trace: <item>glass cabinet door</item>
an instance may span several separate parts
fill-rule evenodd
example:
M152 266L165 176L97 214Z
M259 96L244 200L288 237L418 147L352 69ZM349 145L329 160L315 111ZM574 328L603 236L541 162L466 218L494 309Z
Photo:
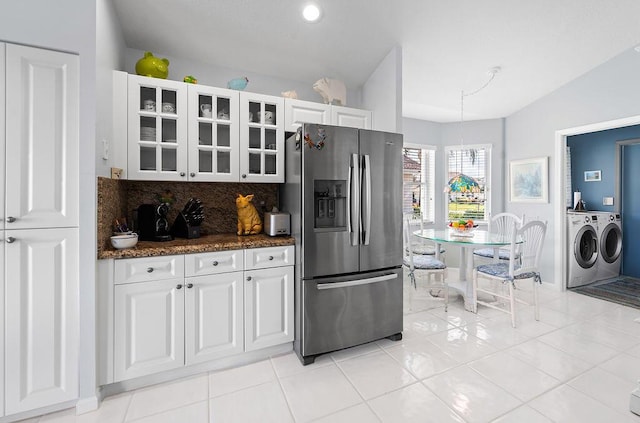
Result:
M251 93L240 92L240 182L284 182L284 98L268 96Z
M186 84L173 81L160 80L152 78L130 75L128 82L129 101L128 116L128 148L129 152L128 169L129 179L154 180L187 180L187 153L186 148L187 136L187 127L186 123L187 107Z
M189 180L196 181L232 181L237 182L239 178L239 146L238 107L239 95L237 91L225 89L194 85L189 85L188 89L189 103L189 133L188 154Z

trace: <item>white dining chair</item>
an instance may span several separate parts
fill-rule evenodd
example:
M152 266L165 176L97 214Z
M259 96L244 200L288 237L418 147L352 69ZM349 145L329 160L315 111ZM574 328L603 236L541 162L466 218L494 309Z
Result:
M415 237L412 237L411 244L412 254L417 255L425 255L436 256L436 249L434 244L427 240ZM424 223L422 219L418 219L412 214L404 214L404 223L409 226L411 235L415 230L424 230ZM444 257L445 249L441 247L439 259L443 262L446 262Z
M541 282L539 270L539 264L547 227L546 222L538 221L531 221L518 228L514 222L512 227L510 248L518 254L512 254L508 262L503 261L496 263L481 265L474 268L473 273L473 309L476 314L479 304L505 312L511 315L512 326L516 328L516 302L528 305L532 304L516 297L517 283L524 280L531 279L533 284L533 302L535 319L539 321L539 311L537 285ZM494 297L495 301L487 301L478 299L478 293L485 293ZM479 278L502 282L485 286L480 285Z
M449 290L445 275L446 267L445 263L430 255L421 255L413 254L412 241L412 233L410 228L409 219L405 219L404 230L404 253L403 264L408 270L408 275L410 279L409 294L409 305L411 308L412 300L412 291L417 290L416 273L427 276L428 287L432 296L431 289L438 288L444 290L445 313L448 310ZM434 283L432 279L435 275L440 277L440 283Z
M505 236L509 235L514 223L520 228L525 222L525 215L520 216L507 212L503 212L491 217L488 222L488 230L489 232ZM501 260L509 260L511 256L511 252L510 247L503 247L498 249L498 257L495 257L495 249L491 248L484 248L473 250L474 258L490 259L494 262Z

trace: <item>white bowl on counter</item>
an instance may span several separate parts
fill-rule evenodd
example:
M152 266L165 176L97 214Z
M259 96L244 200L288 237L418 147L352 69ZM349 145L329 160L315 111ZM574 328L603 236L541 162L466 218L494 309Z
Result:
M138 236L135 232L131 234L110 236L112 246L117 249L121 249L132 248L137 244L138 240Z

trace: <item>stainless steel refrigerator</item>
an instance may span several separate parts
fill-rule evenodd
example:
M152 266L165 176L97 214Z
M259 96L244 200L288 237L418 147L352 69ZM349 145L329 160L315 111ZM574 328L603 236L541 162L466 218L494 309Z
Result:
M391 133L315 124L306 124L286 141L286 180L280 191L283 210L290 212L292 234L296 240L296 260L295 301L296 334L294 348L303 364L312 363L317 355L383 338L401 339L402 322L402 135Z

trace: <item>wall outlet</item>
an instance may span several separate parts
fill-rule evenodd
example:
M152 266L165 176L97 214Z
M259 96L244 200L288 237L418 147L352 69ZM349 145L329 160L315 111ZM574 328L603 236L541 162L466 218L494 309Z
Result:
M123 169L111 167L111 178L114 179L121 179L122 175Z
M613 206L614 204L614 197L603 197L603 199L602 204L606 206Z

